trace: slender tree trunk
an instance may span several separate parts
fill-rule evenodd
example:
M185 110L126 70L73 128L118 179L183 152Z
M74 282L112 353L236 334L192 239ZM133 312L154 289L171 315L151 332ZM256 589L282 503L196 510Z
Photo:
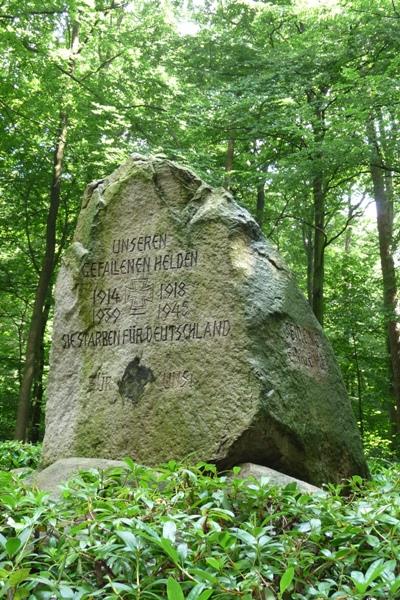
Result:
M392 383L392 392L395 410L392 416L397 433L400 433L400 330L396 275L394 261L393 232L393 207L390 186L385 185L385 172L383 168L380 148L373 120L368 127L368 135L371 153L370 169L373 186L377 215L377 222L381 267L383 283L383 299L385 315L385 323L389 354Z
M257 187L257 191L256 214L256 220L260 227L262 228L264 221L265 198L265 179L263 179Z
M353 227L352 227L350 219L352 215L351 194L350 192L347 199L348 215L348 220L349 224L346 230L345 235L344 247L345 255L345 260L346 262L347 255L350 251L351 242L352 242Z
M268 164L261 165L261 171L266 174L259 183L257 187L256 210L256 221L262 229L265 220L264 215L266 195L265 194L265 187L267 179L267 175L269 166Z
M42 339L40 350L39 362L36 369L34 380L31 407L31 423L30 423L28 439L30 442L37 443L40 439L40 429L42 416L43 398L43 381L44 359L44 345Z
M40 350L37 359L33 380L31 421L29 429L28 440L32 442L37 442L40 440L44 390L43 379L45 360L45 351L44 336L49 313L51 305L51 297L48 297L43 310L43 319L40 346Z
M313 311L319 323L323 326L324 310L324 280L325 274L324 263L326 242L325 225L325 199L326 195L325 184L325 180L322 166L324 157L323 152L323 143L326 131L325 114L323 107L324 102L328 89L321 87L317 92L310 90L307 93L307 99L310 106L312 107L314 115L312 126L315 148L312 158L313 162L313 173L312 186L314 221L313 260L312 293L312 305Z
M56 249L56 238L57 220L60 203L61 183L68 126L68 114L62 107L59 114L59 125L53 158L53 168L50 189L50 200L46 226L46 233L45 250L39 276L28 337L25 361L20 389L15 435L16 439L25 440L27 436L30 418L30 411L31 391L40 357L41 347L47 319L46 306L46 299L51 296L51 284L55 265ZM74 73L77 57L79 53L79 24L76 20L71 23L70 54L68 65L69 76Z
M321 325L323 325L324 307L324 257L326 240L325 233L325 196L323 188L323 181L321 176L315 176L313 184L314 229L313 262L312 299L312 307L315 315Z
M50 204L47 218L46 231L46 245L37 287L28 337L25 362L20 390L15 434L15 438L19 440L26 440L27 432L29 421L31 390L35 373L35 369L39 359L46 315L45 306L53 273L56 244L56 231L57 219L60 201L61 177L63 166L67 132L67 115L63 110L60 114L59 129L54 154L52 179L50 190Z
M362 376L358 356L357 342L356 337L354 331L351 331L352 342L353 346L353 357L356 370L357 386L358 411L359 415L360 430L361 438L364 439L364 428L363 405L362 382Z
M234 153L234 149L235 141L233 138L229 138L227 146L227 150L225 164L225 173L224 184L225 188L229 190L231 186L231 173L233 169Z
M313 233L311 228L307 223L303 223L302 227L302 231L303 245L306 257L307 269L307 298L310 305L312 308L313 290L313 279L314 267L313 263L314 259L313 240Z

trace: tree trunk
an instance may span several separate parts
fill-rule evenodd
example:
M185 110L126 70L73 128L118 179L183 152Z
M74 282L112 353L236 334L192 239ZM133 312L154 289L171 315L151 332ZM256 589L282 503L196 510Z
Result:
M265 196L265 178L257 185L257 192L256 215L256 220L260 227L262 228L264 221Z
M256 212L256 221L262 229L264 223L265 217L264 219L265 201L266 198L265 193L265 187L267 179L267 176L269 165L265 164L260 167L260 169L265 175L258 184L257 187Z
M31 420L28 437L28 441L35 443L39 441L41 436L40 433L42 416L43 398L43 381L44 359L44 345L42 339L40 346L39 364L37 366L34 378L31 408Z
M312 308L313 290L313 276L314 270L313 263L314 259L313 242L313 232L311 227L306 223L302 223L302 231L303 245L306 257L307 269L307 298L310 305Z
M357 344L356 336L352 329L351 333L353 348L353 357L356 370L357 388L358 412L359 421L360 433L362 440L364 440L364 428L363 405L362 380L362 375L359 363Z
M323 188L323 181L321 176L315 176L313 184L314 229L313 260L312 295L312 307L315 315L322 327L323 324L324 308L324 256L326 240L325 235L325 196Z
M40 351L45 324L45 305L49 292L54 266L56 243L56 231L57 219L60 201L61 177L63 165L67 132L67 114L62 111L60 115L59 129L54 154L52 181L50 189L50 203L46 226L46 245L37 288L28 337L25 361L18 405L15 438L22 441L26 440L29 421L31 391L36 368L40 355Z
M46 226L46 235L45 250L39 276L39 281L37 286L29 331L18 405L15 434L15 438L19 440L26 440L29 426L31 393L32 387L39 362L48 312L46 308L46 301L51 295L51 283L55 265L56 252L56 238L57 220L60 202L61 183L68 126L68 116L66 111L61 108L59 115L59 127L54 151L52 177L50 188L50 200ZM73 21L71 26L70 49L70 57L68 63L68 74L72 75L75 69L76 61L79 51L79 25L78 21Z
M324 277L325 275L324 264L326 241L325 226L325 200L326 196L325 179L323 169L323 143L326 131L324 102L328 89L322 86L317 92L310 90L307 91L307 100L314 113L314 118L312 122L312 126L315 149L312 156L313 163L312 168L313 175L312 180L313 207L314 219L313 260L312 291L312 305L313 311L319 323L323 326L324 310Z
M392 382L392 393L395 410L393 415L396 432L400 434L400 336L399 309L397 297L397 286L394 260L393 227L393 206L391 194L391 180L389 186L385 184L385 172L382 164L381 151L377 137L374 123L372 120L368 127L368 135L371 153L370 169L373 186L377 215L377 224L383 287L383 299L385 315L385 326L387 338Z
M351 218L353 213L352 209L351 198L351 193L349 193L347 200L347 206L348 210L347 212L347 216L349 224L346 230L345 235L344 249L345 255L345 262L350 249L352 240L353 228L351 224Z
M229 190L231 186L231 171L233 170L234 152L234 142L235 142L233 138L229 138L227 146L227 150L225 164L225 170L224 187Z
M41 440L41 427L44 390L43 379L45 360L45 351L44 336L49 313L51 305L51 297L48 297L43 310L43 328L41 333L40 348L33 379L31 420L29 428L28 439L31 442L35 443Z

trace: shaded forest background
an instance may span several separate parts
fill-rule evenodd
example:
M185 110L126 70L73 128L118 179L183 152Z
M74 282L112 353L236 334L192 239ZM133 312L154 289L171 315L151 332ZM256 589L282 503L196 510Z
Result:
M399 452L400 414L400 321L397 292L399 282L400 70L400 3L394 0L290 1L214 0L210 1L96 0L0 0L0 438L41 439L53 308L53 284L64 250L72 238L83 190L90 181L103 178L133 152L161 154L192 167L208 183L229 188L250 211L290 265L334 347L368 452L372 454Z

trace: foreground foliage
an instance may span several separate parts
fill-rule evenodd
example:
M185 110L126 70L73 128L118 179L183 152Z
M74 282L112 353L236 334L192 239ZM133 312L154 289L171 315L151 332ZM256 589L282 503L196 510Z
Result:
M0 471L0 597L44 599L61 598L119 598L184 600L231 599L353 599L396 598L400 597L400 577L396 561L400 555L400 470L398 465L379 469L370 483L356 477L350 482L347 497L342 497L340 487L331 487L317 495L301 495L292 484L281 490L264 481L232 479L217 476L213 466L201 464L189 469L172 461L155 471L138 465L126 458L127 467L100 473L94 470L83 473L65 486L61 500L53 500L45 493L25 485L23 479L11 472Z
M41 457L41 444L36 444L22 443L12 440L0 442L0 469L5 470L28 467L31 468L37 468Z

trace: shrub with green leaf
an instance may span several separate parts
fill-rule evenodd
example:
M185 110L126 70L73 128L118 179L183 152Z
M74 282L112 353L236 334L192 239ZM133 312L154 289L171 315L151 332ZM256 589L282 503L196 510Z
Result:
M244 480L217 476L214 466L200 464L191 468L172 462L155 470L137 465L127 458L127 469L119 468L104 472L92 470L81 474L65 486L60 501L53 500L45 493L28 487L14 473L0 472L0 597L19 599L111 599L222 600L379 599L400 598L400 579L398 559L400 552L400 470L398 466L381 467L369 483L354 476L347 489L350 494L342 496L340 487L331 486L317 495L302 494L291 484L282 489L270 485L267 480Z
M0 469L7 470L26 467L37 468L41 455L41 444L36 445L28 443L24 443L17 441L5 441L0 443Z

